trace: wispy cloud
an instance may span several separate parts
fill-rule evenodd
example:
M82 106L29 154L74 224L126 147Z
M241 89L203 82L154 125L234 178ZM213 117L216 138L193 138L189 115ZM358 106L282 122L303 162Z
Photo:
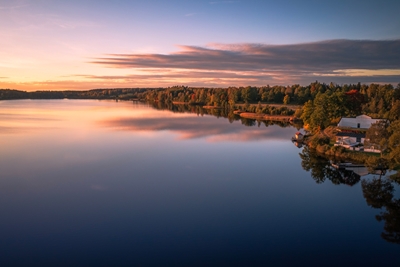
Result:
M0 88L10 88L30 90L38 90L49 89L54 90L129 87L147 87L172 86L178 84L184 84L190 86L222 87L256 85L278 85L299 84L306 85L313 81L343 83L387 83L398 84L400 80L400 62L397 58L400 54L400 40L384 40L380 41L362 40L331 40L318 42L284 45L250 44L210 44L206 46L179 46L177 52L166 54L147 53L121 54L110 54L100 58L92 59L92 64L113 68L113 75L97 75L93 73L79 73L65 77L58 77L62 80L33 81L28 83L12 83L8 77L0 77Z
M329 40L319 42L283 45L247 44L211 44L205 47L193 46L179 46L179 51L168 54L112 54L105 57L95 59L92 63L114 68L130 68L150 71L141 77L150 79L175 78L209 79L209 81L223 80L233 82L238 80L252 84L261 84L267 81L272 82L286 81L284 83L310 81L317 79L336 79L346 77L360 78L360 77L379 82L387 78L400 80L400 62L397 57L400 53L400 40L385 40L381 41L361 40ZM139 78L135 76L126 76L126 79ZM159 74L154 74L155 69Z
M5 89L7 88L14 89L31 91L42 90L81 90L99 88L109 88L133 86L133 84L127 85L125 81L121 82L113 80L100 80L96 81L90 80L85 81L79 80L65 80L59 81L53 80L39 81L19 82L0 82L0 89ZM138 83L138 87L146 85L143 83Z
M252 70L278 70L287 71L300 70L309 72L330 71L341 69L396 69L400 68L398 57L400 53L400 40L382 41L363 41L341 40L333 40L320 42L288 45L242 44L227 45L213 44L206 47L188 46L179 46L180 51L166 55L162 54L112 54L107 57L95 59L92 63L121 68L168 68L247 71Z

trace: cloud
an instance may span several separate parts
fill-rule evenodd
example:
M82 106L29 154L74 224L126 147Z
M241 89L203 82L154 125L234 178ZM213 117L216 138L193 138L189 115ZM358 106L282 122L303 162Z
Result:
M108 80L90 81L86 81L78 80L80 81L70 80L64 80L60 81L50 80L44 81L19 82L0 82L0 88L6 89L7 88L21 90L33 91L40 90L81 90L99 88L106 88L127 87L126 82L124 85L120 82L114 80L106 81Z
M300 81L309 76L311 80L328 78L336 80L342 77L354 77L353 79L368 77L380 77L376 80L388 77L400 78L400 62L397 57L400 53L400 39L398 40L383 40L379 41L365 40L332 40L309 43L282 45L252 44L211 44L205 47L193 46L179 46L179 51L168 54L111 54L105 57L93 59L92 63L114 68L128 68L144 70L167 70L171 72L164 77L171 77L176 76L198 78L196 74L201 74L203 78L209 78L230 79L234 82L236 78L246 81L250 79L260 83L265 80L278 82L282 80L291 81ZM158 78L150 75L146 78ZM173 69L175 74L170 74Z
M400 39L375 41L367 40L332 40L309 43L282 45L254 44L210 44L206 46L178 46L178 51L167 54L146 53L124 54L110 54L103 57L95 58L90 63L100 66L108 67L114 69L113 73L119 73L118 68L125 74L115 75L97 75L92 73L84 74L80 73L66 77L61 77L63 81L34 81L27 83L13 83L4 77L0 79L0 88L10 88L28 90L63 90L67 89L76 90L99 88L138 87L165 87L180 84L196 87L213 87L279 85L298 84L307 85L316 80L327 83L334 82L339 84L348 83L385 83L398 84L400 80L400 62L397 57L400 53ZM130 75L125 73L131 69Z
M298 72L332 71L339 69L400 69L400 62L397 58L400 53L400 40L376 41L332 40L328 41L301 44L283 45L245 44L227 45L213 44L208 47L186 46L180 46L180 51L166 55L162 54L113 54L108 57L98 58L91 63L107 65L111 67L130 68L167 68L246 71L253 70L277 70L284 71L297 69Z
M286 131L282 131L282 128L275 126L269 126L267 130L264 127L260 128L256 127L244 127L238 121L230 124L227 119L225 124L214 117L206 116L199 118L196 117L196 121L192 116L186 116L184 117L174 117L166 119L162 118L147 117L118 118L100 121L99 124L105 127L117 130L140 132L139 131L145 132L162 131L166 130L176 133L180 139L189 139L204 138L211 142L219 142L223 141L236 142L242 142L266 140L290 140L291 134Z

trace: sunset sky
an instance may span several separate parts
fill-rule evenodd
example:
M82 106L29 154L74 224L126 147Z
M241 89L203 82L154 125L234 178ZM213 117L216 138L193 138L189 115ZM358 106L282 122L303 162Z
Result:
M400 1L379 1L337 0L333 1L291 0L270 1L248 0L229 1L149 0L114 1L98 0L0 0L0 88L28 90L53 90L134 87L163 87L175 85L202 86L212 87L306 84L314 81L342 83L389 83L396 84L400 82Z

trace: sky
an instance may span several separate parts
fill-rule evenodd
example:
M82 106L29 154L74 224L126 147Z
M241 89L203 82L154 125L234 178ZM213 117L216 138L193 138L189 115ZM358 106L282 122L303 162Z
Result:
M102 88L166 87L176 85L215 87L308 84L317 80L326 83L390 83L397 85L400 81L400 1L340 0L331 1L297 0L264 1L256 0L219 1L159 0L67 0L0 0L0 88L20 89L29 91L44 90L81 90Z

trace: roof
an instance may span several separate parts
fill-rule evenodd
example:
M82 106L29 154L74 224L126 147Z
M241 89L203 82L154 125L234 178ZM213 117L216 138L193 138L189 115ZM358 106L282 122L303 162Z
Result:
M360 133L344 132L339 132L335 135L341 137L353 137L358 138L356 137L365 138L366 136L366 134L364 133Z
M361 115L354 118L341 118L340 122L338 123L338 127L351 128L361 128L368 129L372 126L370 125L384 119L373 119L370 117L365 115Z

